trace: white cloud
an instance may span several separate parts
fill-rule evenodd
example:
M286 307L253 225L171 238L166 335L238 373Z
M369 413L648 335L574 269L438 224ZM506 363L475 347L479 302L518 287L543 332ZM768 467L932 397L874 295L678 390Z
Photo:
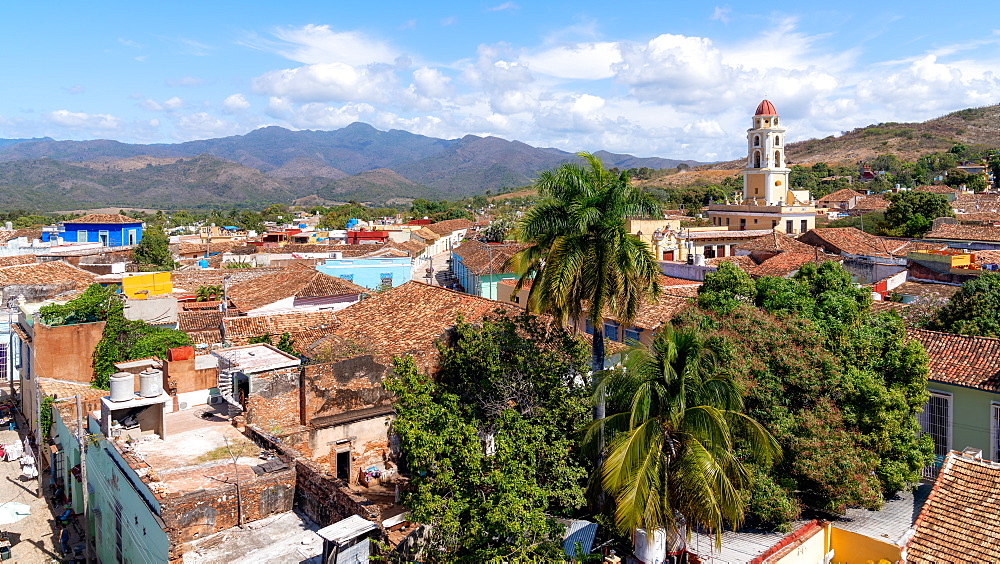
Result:
M383 66L355 67L342 63L320 63L297 68L271 71L253 80L252 84L255 91L274 96L286 97L299 102L357 101L385 102L390 100L391 94L397 87L397 80L392 70Z
M244 95L240 93L229 95L222 103L225 112L234 113L244 111L250 107L251 105Z
M416 92L425 96L434 97L441 97L447 95L452 89L450 83L451 79L443 74L440 70L433 68L425 67L421 67L413 71L414 85Z
M118 118L112 115L106 114L91 114L80 112L73 112L66 110L57 110L49 113L49 121L58 125L74 129L109 130L114 130L122 128L122 121Z
M731 7L727 6L716 6L710 19L720 21L724 23L728 23L733 20L730 16L731 12Z
M457 22L457 18L454 16L448 16L450 17L443 18L440 23L443 26L449 26L454 24Z
M155 101L151 99L146 99L141 102L140 106L149 111L163 111L167 112L176 110L184 106L184 101L180 98L175 96L161 103Z
M211 115L206 112L198 112L193 114L180 116L174 123L176 129L182 139L201 139L228 136L243 132L246 128L236 123L227 121Z
M525 55L521 58L533 72L560 78L597 80L614 77L615 73L612 66L622 61L622 57L619 44L612 42L601 42L597 43L582 43L562 45L533 54Z
M326 25L310 25L299 28L279 28L274 34L286 44L275 46L275 50L281 55L291 60L306 64L316 64L339 63L352 66L364 65L374 63L392 63L402 54L388 44L357 31L335 32Z

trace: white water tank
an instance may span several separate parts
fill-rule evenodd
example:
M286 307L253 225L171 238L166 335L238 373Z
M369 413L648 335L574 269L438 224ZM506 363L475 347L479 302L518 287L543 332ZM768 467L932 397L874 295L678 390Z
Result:
M160 395L162 391L162 370L148 369L140 372L140 396L147 398L156 397Z
M125 372L120 372L110 376L109 382L110 384L110 401L117 402L127 401L134 398L134 378L133 374Z

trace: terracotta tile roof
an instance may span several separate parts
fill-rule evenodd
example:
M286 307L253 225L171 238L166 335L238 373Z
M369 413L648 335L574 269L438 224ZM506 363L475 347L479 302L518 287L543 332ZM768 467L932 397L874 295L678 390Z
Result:
M47 261L49 262L14 265L0 268L0 287L11 285L31 284L36 285L59 284L68 284L85 287L93 282L96 275L62 261Z
M946 460L914 526L915 533L907 544L907 562L921 563L942 562L1000 562L1000 502L1000 465L975 459L957 452L951 452Z
M221 332L217 328L212 330L195 331L185 332L194 344L212 344L221 343ZM208 351L202 352L196 350L196 354L204 354Z
M735 255L737 256L718 257L706 260L705 264L709 266L713 266L717 267L721 262L731 262L735 264L745 271L757 266L757 263L748 255Z
M930 282L920 282L911 280L905 282L894 289L890 291L894 293L919 297L918 302L923 302L932 300L937 301L946 301L960 289L960 286L941 284Z
M818 202L822 203L827 202L846 202L852 199L864 197L860 193L848 188L842 189L832 193L819 199Z
M524 244L509 243L499 244L490 244L469 240L462 243L451 252L462 259L461 261L470 272L479 275L493 273L508 273L513 271L509 263L511 257L519 251L528 246Z
M0 230L0 243L6 243L14 239L24 237L28 239L29 241L39 239L41 238L42 231L39 229L17 229L13 230Z
M689 285L701 285L701 281L690 280L662 275L662 274L658 276L658 281L661 287Z
M901 242L896 240L888 240L887 238L886 242L893 256L900 257L905 257L909 252L916 251L938 251L948 249L947 243L930 242L924 241L905 241ZM901 243L897 247L896 243Z
M971 225L953 225L943 224L925 235L925 239L935 239L965 241L1000 242L1000 227Z
M241 342L253 337L258 337L267 334L278 336L284 333L292 334L318 328L328 328L333 326L336 321L334 314L328 311L315 311L313 312L297 312L269 315L229 317L222 320L227 340L239 344L246 344Z
M118 214L90 214L78 218L65 221L61 223L68 224L88 223L93 224L126 224L141 223L141 221Z
M184 332L194 332L210 330L218 331L224 316L223 312L215 310L207 311L178 311L178 329Z
M15 255L3 257L0 257L0 267L37 263L37 257L33 254L26 255Z
M342 257L360 257L378 250L385 249L389 245L381 244L335 244L309 243L307 244L290 244L276 248L264 248L256 250L259 253L265 253L269 252L282 253L326 253L337 252L342 253Z
M931 380L990 391L1000 391L1000 339L962 335L916 329L907 329L908 336L921 342L930 358L929 367Z
M373 295L336 313L338 323L331 336L312 344L311 353L338 356L342 347L353 348L347 355L370 354L383 363L389 362L393 356L412 354L421 368L430 368L437 360L436 340L446 329L454 325L459 314L468 322L477 322L497 310L517 313L521 308L492 300L414 281L410 281L384 292Z
M773 231L765 235L736 245L734 249L749 251L778 252L787 251L803 253L808 253L813 252L814 247L801 242L794 238L786 234L777 231Z
M498 283L506 286L515 287L518 281L517 277L510 279L501 279ZM529 279L522 285L522 289L526 289L527 290L531 288L534 280ZM664 276L663 278L668 278Z
M260 277L280 272L283 268L271 267L264 268L241 268L208 270L196 268L171 271L171 280L175 293L186 293L194 294L200 286L223 286L224 278L229 275L231 286Z
M891 254L891 250L883 238L867 233L852 227L843 227L841 228L814 228L799 237L799 241L812 245L824 247L828 252L836 252L864 256L889 257Z
M655 330L665 323L669 322L677 314L688 307L691 307L691 301L686 297L682 297L664 294L660 296L655 303L645 303L640 307L633 324L634 326L651 330ZM698 286L690 286L696 292Z
M442 237L425 226L411 232L414 235L416 235L425 240L430 241L434 241L439 239Z
M879 313L892 310L899 312L902 316L903 311L909 306L905 304L898 302L880 300L876 301L872 301L871 308L872 313Z
M451 235L455 231L468 229L473 226L473 222L467 219L461 218L457 219L446 220L430 224L425 228L441 236Z
M203 256L207 247L209 254L230 252L236 245L234 243L225 241L213 242L211 244L199 243L181 243L179 247L179 254L184 255L188 255L195 254L199 256Z
M804 264L811 263L821 264L830 260L841 262L843 257L820 252L808 252L804 253L792 252L783 252L770 258L748 271L753 277L770 276L784 277L800 269Z
M1000 263L1000 250L977 250L975 253L977 263L981 264L994 263Z
M234 305L242 311L247 312L289 297L312 298L364 294L369 293L369 290L346 280L325 274L309 266L294 264L275 273L262 276L246 282L230 286L227 296Z
M869 195L858 200L853 209L856 210L884 210L889 208L890 202L880 195Z
M989 224L1000 223L1000 212L982 211L981 212L963 213L956 213L956 218L959 222L968 223L976 223Z
M944 185L923 185L914 188L913 190L920 192L927 192L941 194L957 194L958 190L948 186Z
M427 245L419 241L411 239L404 242L392 242L389 244L410 254L410 256L416 256L426 251Z

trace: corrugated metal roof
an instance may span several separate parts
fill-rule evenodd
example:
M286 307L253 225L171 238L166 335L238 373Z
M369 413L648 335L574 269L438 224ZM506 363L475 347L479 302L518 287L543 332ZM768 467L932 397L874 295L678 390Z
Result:
M589 554L592 549L597 529L597 524L583 520L569 520L565 522L566 528L563 545L564 553L571 558L577 557L576 543L579 543L583 554Z
M321 529L316 533L325 540L339 544L343 544L368 532L377 528L376 524L364 518L356 514Z

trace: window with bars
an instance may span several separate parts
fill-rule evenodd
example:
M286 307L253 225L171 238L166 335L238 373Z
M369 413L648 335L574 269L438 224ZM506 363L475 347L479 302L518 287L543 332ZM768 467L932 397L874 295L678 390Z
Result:
M624 332L624 338L626 342L635 341L639 341L642 329L634 327L633 328L625 329Z
M615 323L604 323L604 331L606 339L613 341L619 341L619 326Z
M381 273L380 277L382 286L391 287L393 283L393 275L390 271L390 273Z
M918 418L922 431L931 436L934 442L935 466L939 466L951 450L951 421L952 417L951 408L952 395L948 394L930 391L931 396L925 405L923 411Z
M991 405L991 454L991 460L995 462L1000 460L1000 404L995 403Z
M0 343L0 381L7 381L9 377L8 368L8 343Z

